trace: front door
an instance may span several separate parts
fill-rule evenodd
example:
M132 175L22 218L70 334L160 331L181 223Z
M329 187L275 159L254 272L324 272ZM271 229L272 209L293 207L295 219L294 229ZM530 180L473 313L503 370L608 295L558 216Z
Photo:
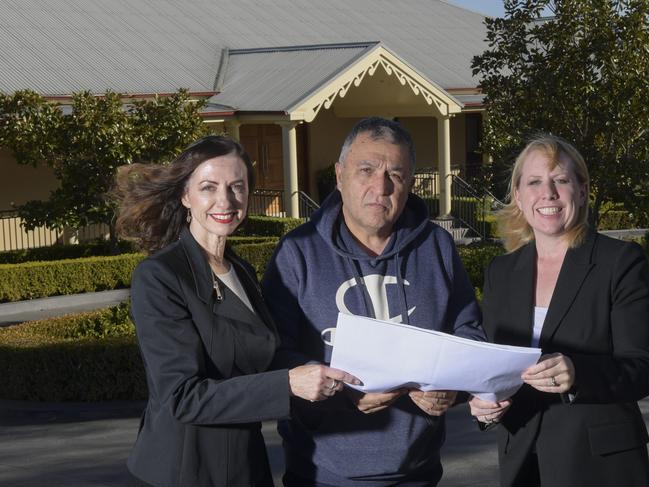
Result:
M253 124L249 125L241 125L239 131L241 143L254 163L257 189L271 189L284 190L283 163L282 140L282 131L280 126L276 124Z
M249 204L249 214L264 214L270 216L283 216L282 195L275 192L262 190L284 190L282 139L282 131L280 126L276 124L243 124L239 129L240 141L253 162L255 172L256 188L259 190L256 195L251 197Z

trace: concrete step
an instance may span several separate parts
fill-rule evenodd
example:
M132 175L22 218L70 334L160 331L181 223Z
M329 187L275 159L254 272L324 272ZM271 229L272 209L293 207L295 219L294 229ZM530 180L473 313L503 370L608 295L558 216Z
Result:
M432 219L432 221L448 231L456 242L461 243L459 242L465 243L464 240L469 239L474 240L469 235L470 229L466 227L462 227L460 223L454 218L450 217L451 218L442 218Z

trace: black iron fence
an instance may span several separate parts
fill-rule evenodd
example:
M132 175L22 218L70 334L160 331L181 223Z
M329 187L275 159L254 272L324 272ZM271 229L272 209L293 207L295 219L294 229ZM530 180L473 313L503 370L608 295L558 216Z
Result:
M311 215L319 208L319 205L305 193L301 191L298 192L299 204L299 216L306 221L310 219Z
M467 228L477 237L486 238L487 236L485 219L487 212L488 201L486 195L479 192L457 175L452 175L451 192L451 212L452 216L460 221L463 226Z
M283 190L267 189L256 189L249 199L248 214L255 215L275 216L280 217L286 215L284 208L283 195L284 194Z
M286 216L284 204L284 190L256 189L250 198L248 213L252 215L279 216ZM319 205L305 193L302 191L298 191L298 199L299 217L307 221L313 212L319 208Z
M439 214L439 180L438 173L431 170L424 170L419 171L415 174L412 192L421 198L426 204L430 216L434 218Z

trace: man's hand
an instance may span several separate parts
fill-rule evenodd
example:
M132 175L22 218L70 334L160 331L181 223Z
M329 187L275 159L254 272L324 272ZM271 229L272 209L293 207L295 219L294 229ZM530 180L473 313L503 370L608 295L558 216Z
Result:
M508 399L497 402L493 402L485 401L477 397L473 396L469 402L471 413L480 422L487 424L496 423L500 422L503 416L512 404L512 400Z
M407 389L398 389L393 391L382 393L363 393L347 387L345 390L354 404L355 404L360 411L366 414L369 414L377 412L387 408L398 398L407 393Z
M411 389L408 393L413 402L426 413L433 416L442 416L455 401L457 395L457 391L423 391L416 389Z

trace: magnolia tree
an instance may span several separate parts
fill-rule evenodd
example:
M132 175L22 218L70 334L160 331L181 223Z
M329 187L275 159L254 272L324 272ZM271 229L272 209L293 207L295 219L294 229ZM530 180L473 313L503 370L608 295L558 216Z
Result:
M596 223L604 202L621 202L643 225L649 221L649 86L649 0L504 0L506 14L504 18L486 18L488 50L473 59L472 66L486 96L487 115L484 127L484 149L494 159L486 174L493 189L502 196L506 192L505 183L514 158L531 135L542 131L560 135L576 145L587 161L592 181L591 201ZM546 6L554 13L553 17L539 18Z
M71 106L64 106L51 103L32 91L18 91L11 95L0 94L0 146L10 149L19 164L44 165L51 167L60 185L46 201L30 201L17 208L28 230L42 225L53 228L71 227L75 229L91 224L103 223L109 226L112 240L116 239L113 224L114 209L105 196L113 183L117 168L122 165L137 162L162 162L170 160L190 142L206 132L199 114L202 103L189 100L187 92L182 90L172 95L145 101L136 101L125 106L120 94L109 92L99 97L87 92L73 94Z

